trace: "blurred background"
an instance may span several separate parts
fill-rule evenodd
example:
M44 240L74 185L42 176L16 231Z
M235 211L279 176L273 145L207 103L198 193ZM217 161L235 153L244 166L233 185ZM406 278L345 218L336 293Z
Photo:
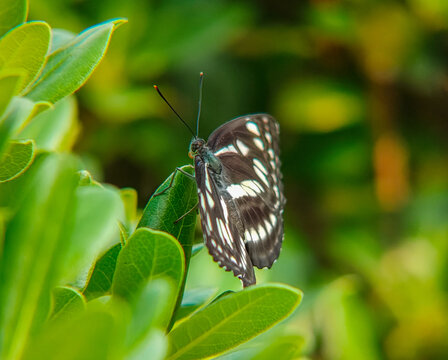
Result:
M312 359L448 359L448 0L309 0L305 1L143 0L30 0L30 19L46 20L51 26L76 32L112 17L127 17L129 22L114 34L107 55L88 83L77 94L77 136L73 146L96 179L122 187L132 187L138 191L140 208L175 167L191 162L187 156L190 134L158 96L152 86L157 83L179 113L193 126L197 110L199 71L206 73L200 134L205 138L223 122L247 113L268 112L280 121L283 169L287 204L284 248L272 271L258 271L259 282L280 281L299 287L305 292L304 302L282 330L304 335L303 356ZM192 260L188 286L209 286L240 289L238 281L218 268L204 251Z

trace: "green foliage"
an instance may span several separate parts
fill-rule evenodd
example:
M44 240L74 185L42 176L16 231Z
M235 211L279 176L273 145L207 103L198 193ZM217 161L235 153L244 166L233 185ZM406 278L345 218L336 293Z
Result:
M126 21L118 19L119 20L112 20L90 28L80 34L71 41L51 53L48 58L45 67L37 80L32 86L26 97L36 101L48 101L55 103L64 97L74 92L85 83L91 74L95 67L100 61L104 55L109 43L110 38L114 29L122 24Z
M230 294L219 299L196 313L173 329L169 336L171 345L168 359L190 359L205 358L218 354L251 338L270 327L275 323L285 318L300 303L302 296L301 292L285 285L270 284L272 285L260 285L251 287L242 292Z
M174 350L169 340L179 328L209 308L243 292L239 280L215 265L201 242L202 235L193 212L177 224L173 223L197 203L195 181L176 173L172 189L148 201L149 194L159 192L170 183L173 168L186 163L190 135L152 89L157 83L180 115L194 128L196 115L197 74L202 71L206 74L199 135L204 138L231 117L265 111L278 118L281 129L281 156L287 202L285 213L285 239L280 258L270 270L257 270L258 283L283 282L302 288L306 294L299 311L276 327L216 356L221 359L261 359L266 358L431 360L448 359L448 285L447 209L448 205L448 154L446 138L448 2L443 0L249 2L222 0L115 1L31 0L17 0L1 0L0 13L0 151L2 181L0 187L0 358L75 358L164 359ZM151 250L158 249L163 237L172 251L186 259L182 281L170 275L152 276L144 273L129 282L133 286L125 297L112 293L119 257L146 270L164 262ZM136 233L157 231L165 235L147 237L143 251L150 257L129 259ZM130 20L118 29L117 16ZM174 248L173 237L182 245Z
M212 302L215 289L190 289L184 294L195 235L196 213L191 211L197 203L196 182L180 172L175 172L165 180L148 202L142 213L137 210L137 192L130 188L119 189L99 182L85 167L87 160L75 155L72 148L79 134L77 103L73 94L84 84L103 58L114 30L126 20L110 20L91 27L77 35L60 29L51 29L47 23L39 21L26 22L27 2L9 2L0 13L0 20L13 29L0 29L0 112L0 359L160 359L185 357L198 359L206 356L225 352L266 330L285 318L300 304L301 292L287 285L269 284L234 292L224 292ZM198 331L198 325L204 329L192 344L188 341L191 331ZM191 166L183 166L182 171L194 174ZM223 19L236 15L231 11L223 14Z
M0 10L0 36L4 35L8 31L14 27L20 24L26 20L28 9L28 0L6 0L2 2L2 7Z
M5 152L0 160L0 182L10 180L18 176L27 169L30 165L33 159L35 154L34 149L35 148L33 140L23 141L25 142L13 141L9 143L9 148Z

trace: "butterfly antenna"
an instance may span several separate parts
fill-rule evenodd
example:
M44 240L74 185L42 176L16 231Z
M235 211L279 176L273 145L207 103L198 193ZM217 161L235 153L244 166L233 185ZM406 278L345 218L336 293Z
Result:
M167 100L161 92L157 85L154 85L155 90L157 91L160 96L170 108L176 115L186 127L187 127L194 137L196 137L193 131L190 126L186 123L176 111Z
M203 83L204 73L202 72L200 73L199 92L199 96L198 109L197 122L196 137L198 137L199 129L199 123L201 111L202 101L202 95Z

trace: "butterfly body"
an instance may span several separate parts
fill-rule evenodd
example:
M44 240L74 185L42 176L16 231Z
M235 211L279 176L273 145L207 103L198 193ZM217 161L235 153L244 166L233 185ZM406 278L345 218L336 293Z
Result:
M279 126L274 118L266 114L255 114L237 118L226 123L214 131L206 142L202 139L195 137L190 144L190 156L194 158L195 170L199 201L199 208L205 244L216 262L227 271L232 271L242 282L245 287L256 283L254 268L271 267L279 254L283 237L283 221L282 217L285 201L280 167L278 139L279 135Z

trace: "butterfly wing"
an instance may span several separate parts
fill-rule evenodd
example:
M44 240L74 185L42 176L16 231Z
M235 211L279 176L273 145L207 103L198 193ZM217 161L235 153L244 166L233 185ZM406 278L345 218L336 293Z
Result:
M197 183L201 223L203 231L204 241L211 255L216 262L227 271L233 271L234 275L242 281L244 287L255 284L255 276L251 260L246 250L245 245L240 236L240 232L238 228L238 222L233 219L235 212L230 201L228 193L221 191L221 180L216 173L210 170L208 166L200 156L195 156L195 174Z
M226 193L223 197L228 205L235 212L236 222L234 237L238 237L239 241L244 242L252 263L259 268L270 267L278 257L283 239L283 214L285 202L279 156L279 126L277 122L272 116L265 114L255 114L237 118L221 126L212 133L208 140L207 145L222 164L221 185L221 193Z

